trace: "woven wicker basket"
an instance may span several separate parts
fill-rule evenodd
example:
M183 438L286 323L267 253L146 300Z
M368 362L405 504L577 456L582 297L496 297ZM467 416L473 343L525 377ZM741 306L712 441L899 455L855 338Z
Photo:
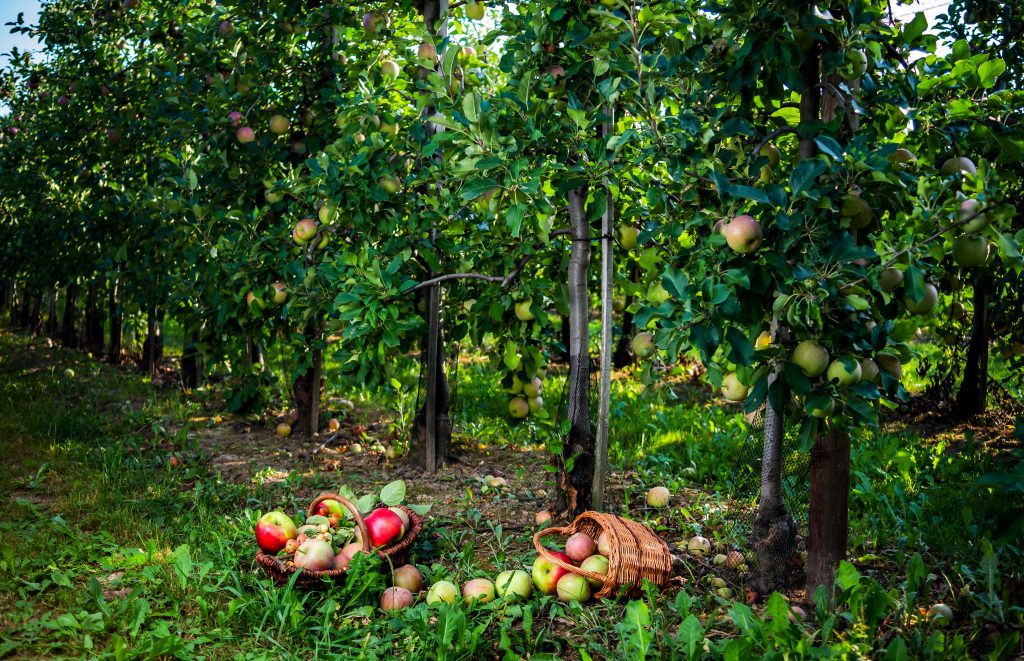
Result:
M343 581L347 572L340 569L317 571L286 566L282 559L274 555L269 555L260 550L256 556L256 561L278 585L286 585L297 571L302 573L296 580L296 585L306 588L315 588L324 587L328 581ZM393 567L408 564L411 548L422 527L422 518L408 507L398 506L409 516L410 526L401 539L392 545L377 548L377 553L386 561L381 569L388 571ZM313 501L309 508L309 515L314 514L318 505L323 501L331 499L338 501L350 511L359 530L364 551L370 553L369 536L364 520L357 507L340 495L328 493L323 494Z
M671 556L667 545L648 527L640 523L609 514L592 511L587 511L577 517L569 526L543 529L534 535L534 545L539 554L553 564L573 573L601 583L601 588L594 593L595 598L615 597L624 586L628 597L639 596L644 578L661 588L667 583L671 575ZM553 535L571 535L578 532L584 533L596 540L603 531L607 535L610 545L607 574L602 576L567 563L553 556L541 543L543 537Z

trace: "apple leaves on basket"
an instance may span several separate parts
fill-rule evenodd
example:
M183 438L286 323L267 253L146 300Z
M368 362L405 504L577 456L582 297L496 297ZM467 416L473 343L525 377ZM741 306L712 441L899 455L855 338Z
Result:
M380 502L388 506L396 506L402 504L405 499L406 493L406 486L404 480L397 480L388 484L381 489L380 496Z

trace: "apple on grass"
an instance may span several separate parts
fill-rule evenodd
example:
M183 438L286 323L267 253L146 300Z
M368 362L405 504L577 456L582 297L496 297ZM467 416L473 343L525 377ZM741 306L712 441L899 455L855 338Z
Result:
M458 594L458 587L453 583L446 580L442 580L434 583L427 592L426 601L427 605L432 605L442 601L450 605L454 604Z
M666 507L669 502L671 494L667 488L663 486L657 486L650 489L647 494L646 499L647 504L652 507L659 508Z
M697 534L689 540L687 544L687 549L691 554L703 556L709 554L712 548L710 541L706 538Z
M463 585L462 591L463 597L466 603L475 602L482 604L488 603L494 600L495 596L495 586L490 580L483 578L477 578L469 581Z
M413 601L413 594L408 590L401 587L391 587L384 590L380 600L380 606L383 611L395 611L404 609L412 605Z
M535 515L535 525L540 526L545 526L550 523L552 519L552 515L550 511L546 510L542 510Z
M540 593L550 595L555 593L558 581L569 572L561 567L556 565L543 556L538 556L534 562L532 569L532 575L533 583ZM559 552L548 552L554 557L569 565L573 564L571 558L563 553Z
M507 570L498 574L495 581L495 587L497 595L509 599L520 599L524 600L530 597L532 589L531 580L529 575L524 570Z
M556 585L556 592L559 600L566 602L584 602L590 599L591 595L589 582L582 576L572 573L567 573L559 579Z
M294 539L297 535L297 529L292 518L280 511L273 511L264 515L258 520L255 531L258 546L266 553L276 553L283 549L289 539Z
M292 432L292 426L286 423L282 423L277 425L276 430L276 434L282 438L290 436Z
M394 586L402 588L414 594L419 592L423 589L424 581L422 574L416 566L409 564L394 568L392 580Z

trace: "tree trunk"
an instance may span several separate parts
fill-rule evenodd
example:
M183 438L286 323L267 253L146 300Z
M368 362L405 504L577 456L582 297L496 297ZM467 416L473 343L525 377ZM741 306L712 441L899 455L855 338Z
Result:
M2 279L0 282L0 320L2 320L3 316L8 312L10 300L10 282L6 279Z
M77 321L78 313L77 305L78 287L78 283L72 282L67 286L61 333L61 341L64 347L69 348L78 348L78 341Z
M958 417L965 419L984 413L986 409L988 385L989 331L986 285L984 277L978 277L974 284L973 299L974 311L972 321L972 330L967 352L963 376L956 400L955 410Z
M628 309L634 303L634 297L630 295L625 298L624 303L621 334L617 344L613 358L615 368L622 369L635 363L636 359L632 352L631 343L634 327L634 314ZM635 281L638 276L637 262L633 261L630 267L630 280Z
M110 331L107 354L107 361L115 365L120 363L122 351L123 329L123 312L120 302L119 283L115 278L111 283L108 293L108 311Z
M784 436L784 411L777 411L770 398L766 403L764 411L764 438L761 483L753 529L752 545L757 556L757 575L754 583L757 590L762 593L769 593L785 587L788 582L790 565L796 546L797 529L796 524L784 501L781 485ZM781 375L781 368L777 368L769 378L769 392ZM775 401L788 401L788 392L783 385L782 396Z
M612 293L614 281L613 254L613 242L611 237L615 221L615 211L612 193L605 182L603 193L605 197L605 211L602 215L601 237L601 310L600 367L597 432L595 443L595 462L592 489L592 508L598 511L604 511L604 494L606 478L608 471L608 443L610 408L610 388L612 361L614 322ZM610 134L610 125L606 123L602 126L601 137L607 141Z
M41 335L43 330L42 303L42 293L35 293L32 298L32 302L30 314L29 326L31 334L35 336Z
M323 385L322 372L322 351L315 346L319 341L319 332L307 328L306 335L308 349L311 353L311 363L305 372L296 379L293 385L293 396L297 414L297 418L293 428L308 438L319 432L320 398Z
M827 594L831 596L836 570L840 561L846 558L848 530L848 509L850 474L850 437L844 431L829 429L817 436L811 451L811 460L809 530L807 543L808 557L807 592L808 599L814 599L818 586L824 586Z
M100 305L100 295L98 283L94 282L88 286L85 314L85 349L96 358L104 353L104 333L103 320Z
M156 375L163 358L163 347L162 324L164 313L158 309L156 303L151 303L147 312L147 333L142 348L142 354L141 369L152 376Z
M569 215L573 241L568 272L568 284L570 315L570 332L567 415L569 430L560 458L561 470L558 495L555 505L555 512L567 514L571 518L591 508L593 475L595 466L595 440L591 430L590 412L589 349L589 300L587 291L591 233L585 210L587 191L584 186L569 191Z
M47 315L45 329L46 336L56 340L60 340L60 331L61 327L58 312L58 288L52 288L48 293Z
M26 286L22 291L20 297L17 301L17 317L16 326L24 329L28 329L31 313L31 297Z
M435 473L447 460L451 434L451 424L449 416L449 391L444 361L445 357L443 326L441 315L441 288L438 283L427 289L425 300L428 328L423 344L426 371L424 404L416 414L413 425L411 460L428 473ZM448 11L448 0L423 0L420 7L426 31L438 42L447 36L447 25L444 19ZM427 139L444 129L426 119L434 114L434 108L429 104L425 104L421 116L424 126L424 134ZM420 79L425 81L436 67L420 67ZM436 240L436 228L431 228L431 241Z
M183 347L181 361L181 375L182 385L188 389L198 388L203 383L203 361L198 346L202 342L201 330L195 329L187 336Z

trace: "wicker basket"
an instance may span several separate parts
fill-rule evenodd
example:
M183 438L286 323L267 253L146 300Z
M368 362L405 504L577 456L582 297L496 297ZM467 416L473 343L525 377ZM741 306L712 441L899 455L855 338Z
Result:
M296 580L296 585L306 588L324 587L328 581L343 581L347 571L339 569L316 571L286 566L283 560L275 555L271 555L259 550L255 560L278 585L287 584L295 573L302 572ZM412 546L422 527L422 518L408 507L399 506L409 517L410 527L396 543L377 549L377 553L386 561L383 567L387 570L408 563ZM350 511L359 530L364 551L370 553L369 536L364 520L357 507L340 495L328 493L323 494L313 501L309 508L309 515L314 514L318 505L326 500L336 500Z
M587 511L577 517L569 526L543 529L534 535L534 545L539 554L553 564L573 573L601 583L601 588L593 594L595 598L615 597L624 586L627 596L634 597L640 594L643 578L662 588L667 583L671 575L671 556L667 545L648 527L640 523L609 514L592 511ZM554 557L541 543L543 537L553 535L571 535L579 532L585 533L596 540L603 531L607 536L610 546L607 574L603 575L584 570Z

